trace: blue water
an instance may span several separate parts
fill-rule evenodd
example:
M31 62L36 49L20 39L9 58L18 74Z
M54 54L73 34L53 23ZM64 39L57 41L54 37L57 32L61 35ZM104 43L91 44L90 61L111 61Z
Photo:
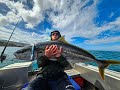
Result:
M120 62L120 52L116 51L96 51L93 50L89 51L89 52L94 55L97 59L102 60L119 60ZM5 54L7 54L7 56L6 60L2 63L0 63L0 68L8 65L11 64L18 62L22 63L23 62L27 62L24 60L19 60L15 59L14 55L12 54L17 50L21 48L19 47L7 47L6 52L5 50ZM119 71L120 73L120 64L118 65L112 65L108 67L108 69L115 70L115 71ZM86 63L89 64L96 66L97 64L92 62L90 63ZM3 48L4 47L0 47L0 54L2 52ZM34 68L38 68L37 67L34 62Z
M5 60L1 63L0 64L0 68L8 65L11 64L18 62L22 62L21 63L26 61L20 60L15 59L14 55L12 54L17 50L22 48L18 47L7 47L5 51L5 53L7 56L6 60ZM3 47L0 47L0 55L3 49Z
M97 59L102 60L116 60L120 61L120 51L89 51L90 53L94 55ZM118 64L114 65L110 65L108 68L108 69L120 72L120 64L116 65ZM97 64L95 63L88 63L95 66L97 66Z

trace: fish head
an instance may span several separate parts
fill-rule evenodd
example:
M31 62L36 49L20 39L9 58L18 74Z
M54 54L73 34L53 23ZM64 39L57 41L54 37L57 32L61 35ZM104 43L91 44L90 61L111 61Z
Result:
M41 48L36 48L35 51L36 58L37 58L44 55L45 51L45 47Z

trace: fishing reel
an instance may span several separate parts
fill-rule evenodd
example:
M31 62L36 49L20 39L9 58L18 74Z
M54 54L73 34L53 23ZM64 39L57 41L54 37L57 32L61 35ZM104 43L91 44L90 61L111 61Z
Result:
M8 56L6 54L2 54L0 57L1 64L6 58Z

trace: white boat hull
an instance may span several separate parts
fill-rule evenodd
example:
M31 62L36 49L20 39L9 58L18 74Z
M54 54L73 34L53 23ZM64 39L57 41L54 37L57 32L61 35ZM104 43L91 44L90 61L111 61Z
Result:
M96 87L100 89L98 90L120 90L120 72L117 72L106 69L105 72L105 80L103 80L101 79L99 74L98 71L97 67L90 65L86 65L82 63L75 63L77 64L72 64L72 65L74 69L64 71L69 75L72 76L79 75L85 79L87 81L92 84L92 88L94 85L94 88ZM32 68L31 69L32 62L25 62L23 63L18 63L12 64L0 69L0 90L20 90L23 85L27 82L28 82L32 79L34 79L35 75L31 76L28 75L28 70L29 72ZM91 90L95 90L96 89L91 89ZM90 89L86 89L84 90L88 90Z

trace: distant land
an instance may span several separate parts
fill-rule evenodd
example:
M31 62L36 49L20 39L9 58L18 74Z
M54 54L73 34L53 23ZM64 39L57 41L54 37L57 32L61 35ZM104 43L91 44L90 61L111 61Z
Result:
M23 47L27 45L28 45L30 44L17 42L11 41L9 41L8 46L11 47ZM0 40L0 46L5 46L7 42L7 40Z

